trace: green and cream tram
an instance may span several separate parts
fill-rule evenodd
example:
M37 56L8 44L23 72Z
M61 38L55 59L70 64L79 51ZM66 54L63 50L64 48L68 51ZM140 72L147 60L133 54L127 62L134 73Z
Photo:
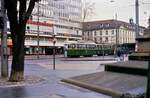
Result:
M94 55L99 55L97 56L106 55L110 55L114 54L114 46L112 45L99 44L91 43L67 43L69 44L65 44L64 47L64 56L67 57L82 57L80 56L86 57L90 57Z

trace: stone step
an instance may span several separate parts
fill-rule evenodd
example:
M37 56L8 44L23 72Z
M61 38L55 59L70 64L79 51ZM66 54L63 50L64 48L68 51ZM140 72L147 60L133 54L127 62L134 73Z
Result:
M115 72L122 73L130 74L137 75L147 76L148 72L148 61L127 61L125 62L119 62L110 64L106 64L105 67L105 71Z
M149 61L150 60L149 53L142 53L138 52L140 53L132 53L129 57L128 56L129 60L133 60L144 61Z
M126 74L111 72L103 71L105 72L100 72L84 75L73 77L62 80L64 82L65 82L78 86L91 90L108 95L113 96L122 96L120 95L124 94L128 93L132 95L136 95L144 93L146 91L147 79L145 76L139 76Z

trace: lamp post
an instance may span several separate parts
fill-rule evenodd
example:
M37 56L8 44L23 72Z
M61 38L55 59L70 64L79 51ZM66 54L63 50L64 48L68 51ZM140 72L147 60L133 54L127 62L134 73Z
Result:
M56 39L56 35L54 33L53 38L53 70L55 70L55 52L56 54L55 49Z
M39 2L37 2L37 59L39 59L39 44L40 42L39 39L40 41L39 36Z
M102 42L102 52L103 58L104 60L105 52L104 46L105 42Z

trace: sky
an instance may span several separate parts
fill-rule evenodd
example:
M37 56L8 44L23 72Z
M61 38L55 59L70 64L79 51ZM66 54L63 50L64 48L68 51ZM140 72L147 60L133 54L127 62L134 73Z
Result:
M91 22L93 20L102 20L111 19L115 19L116 15L117 16L117 20L121 20L127 22L129 22L129 19L132 18L133 18L133 19L135 23L135 0L113 0L115 2L111 2L112 0L88 0L86 1L95 3L94 10L95 14L90 17ZM150 15L150 0L139 0L139 24L142 26L148 26L148 19Z

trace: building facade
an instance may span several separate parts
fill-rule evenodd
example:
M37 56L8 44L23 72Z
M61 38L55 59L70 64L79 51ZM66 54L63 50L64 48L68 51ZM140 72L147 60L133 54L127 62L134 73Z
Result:
M122 22L124 21L114 20L113 19L111 20L93 21L89 22L85 22L83 26L84 31L83 34L83 39L85 40L89 40L93 41L98 44L115 44L120 45L128 43L135 43L136 36L135 33L135 25L131 24L133 23ZM139 29L140 31L140 35L143 32L144 28L142 27L140 27Z
M81 23L82 15L82 5L81 0L42 0L38 3L36 3L35 8L34 8L31 16L27 23L25 39L25 50L26 54L52 54L53 51L52 51L54 43L53 43L55 38L56 43L55 44L57 52L60 53L63 51L63 47L66 42L69 41L74 41L81 40L82 38L82 27ZM9 29L10 28L8 24L8 39L11 39Z
M51 54L53 46L53 42L54 36L55 35L56 42L55 46L57 47L59 53L63 51L63 45L68 41L75 41L80 40L82 39L81 26L81 19L82 9L81 0L42 0L42 1L36 4L34 9L32 15L29 20L28 23L26 31L26 38L25 42L26 50L26 54L36 54L38 50L40 54ZM39 39L39 43L38 41ZM39 48L38 46L39 44Z

